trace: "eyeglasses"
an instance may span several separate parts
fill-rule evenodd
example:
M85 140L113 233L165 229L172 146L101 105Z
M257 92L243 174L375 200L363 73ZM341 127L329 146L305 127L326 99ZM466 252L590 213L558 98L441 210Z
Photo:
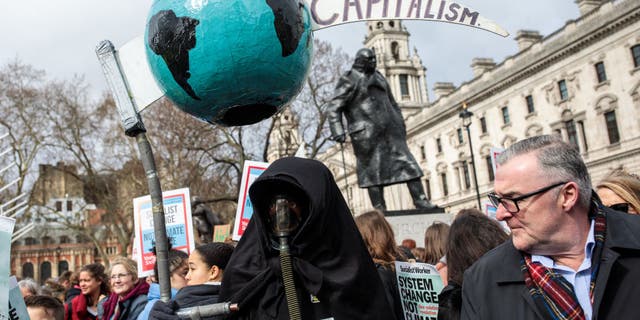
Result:
M629 203L616 203L618 204L613 204L608 206L610 209L621 212L628 213L629 209Z
M111 274L110 279L113 280L124 278L132 274L128 273L120 273L122 274L118 274L112 275Z
M550 190L556 187L566 184L568 181L566 182L562 182L551 185L537 190L514 198L502 197L498 196L496 193L492 192L487 195L492 204L497 208L500 204L510 213L517 213L520 209L517 202L536 195L541 194Z

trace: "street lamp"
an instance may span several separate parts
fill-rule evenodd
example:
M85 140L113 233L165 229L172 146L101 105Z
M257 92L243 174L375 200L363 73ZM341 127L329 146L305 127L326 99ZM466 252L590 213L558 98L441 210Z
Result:
M482 210L481 202L476 171L474 154L473 151L472 141L471 140L470 127L472 120L473 113L467 109L467 104L463 102L463 107L462 105L463 110L459 113L459 117L462 119L462 123L466 130L469 144L469 148L471 157L471 161L472 167L475 186L478 208L480 210Z

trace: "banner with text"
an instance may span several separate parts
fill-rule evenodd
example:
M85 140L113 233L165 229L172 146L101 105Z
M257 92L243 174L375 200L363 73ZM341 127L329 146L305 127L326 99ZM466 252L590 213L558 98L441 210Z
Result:
M188 187L180 189L163 192L163 204L165 216L165 224L167 236L171 241L173 249L181 250L189 254L192 252L195 246L191 210L190 195ZM151 250L155 244L155 237L151 198L150 195L133 199L135 234L135 240L139 249L137 256L138 270L139 277L145 277L153 274L153 269L156 259Z
M236 241L240 239L252 216L253 212L253 207L248 195L249 186L266 170L270 163L251 161L245 161L244 164L240 189L239 194L232 239Z
M405 319L436 320L438 313L438 294L443 290L443 283L439 274L435 267L431 265L423 263L413 263L396 261L395 263L398 286L403 308Z
M458 24L488 31L506 37L510 34L494 22L481 16L479 12L467 6L448 0L371 0L306 0L312 16L312 29L316 30L340 24L368 20L380 20L401 19L435 21Z

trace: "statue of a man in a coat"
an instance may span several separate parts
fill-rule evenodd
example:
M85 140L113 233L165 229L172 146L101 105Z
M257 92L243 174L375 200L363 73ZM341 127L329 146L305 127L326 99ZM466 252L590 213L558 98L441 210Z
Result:
M374 52L366 47L358 51L352 69L342 76L336 87L335 96L328 106L329 123L333 140L343 143L349 133L357 161L357 169L358 183L361 188L367 188L372 204L375 208L386 210L383 194L383 186L406 182L416 208L434 208L427 198L420 180L423 173L407 146L405 124L400 110L384 77L376 69L376 60ZM345 132L342 120L343 113L348 123L347 132Z

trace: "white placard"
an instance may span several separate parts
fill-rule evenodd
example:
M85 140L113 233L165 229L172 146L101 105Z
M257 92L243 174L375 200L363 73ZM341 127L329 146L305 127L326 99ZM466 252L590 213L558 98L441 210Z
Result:
M239 191L238 201L232 239L236 241L239 241L250 220L254 212L253 207L248 195L249 186L266 170L270 163L251 161L245 161L244 163L241 184Z
M181 250L189 254L195 249L189 188L183 188L174 190L163 192L163 204L165 215L165 225L168 239L170 237L172 244L172 249ZM134 240L139 249L136 259L138 266L138 273L139 277L144 277L153 275L153 269L156 259L151 250L155 243L155 238L151 196L146 196L133 199L134 216L135 236Z

